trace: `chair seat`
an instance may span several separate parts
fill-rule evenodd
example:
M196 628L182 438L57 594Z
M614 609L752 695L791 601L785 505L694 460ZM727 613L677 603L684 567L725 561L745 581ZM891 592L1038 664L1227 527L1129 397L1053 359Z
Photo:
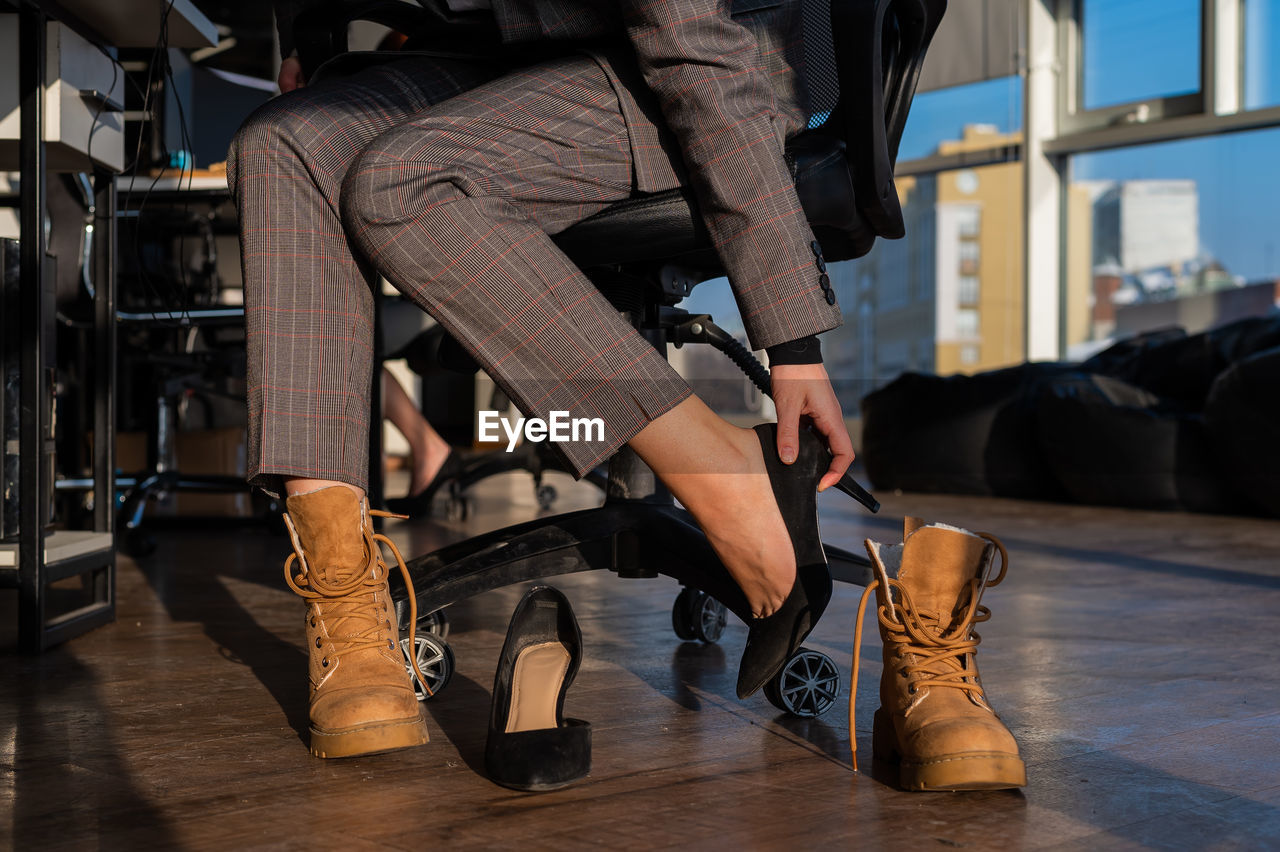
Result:
M555 243L579 266L585 268L641 262L680 262L705 268L719 266L711 240L691 189L683 187L658 193L639 195L614 204L554 236ZM793 163L797 190L801 204L829 260L843 260L864 255L875 238L858 212L843 141L817 132L805 132L788 144L788 159Z
M639 195L617 203L555 235L553 240L580 268L648 261L684 259L694 262L715 259L710 236L697 209L691 190L682 187L658 193Z

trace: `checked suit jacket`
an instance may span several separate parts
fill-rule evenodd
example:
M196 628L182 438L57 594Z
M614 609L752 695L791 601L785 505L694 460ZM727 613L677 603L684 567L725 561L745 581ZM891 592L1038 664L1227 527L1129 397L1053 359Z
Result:
M798 199L784 153L785 140L805 126L806 104L802 83L801 0L549 0L491 0L491 10L453 13L443 0L419 0L438 14L444 26L459 15L492 14L503 43L517 48L539 43L592 54L613 85L629 132L637 192L661 191L686 183L693 187L701 212L729 277L752 348L760 349L827 331L841 323L819 248ZM291 52L291 18L308 5L308 0L275 0L283 53Z

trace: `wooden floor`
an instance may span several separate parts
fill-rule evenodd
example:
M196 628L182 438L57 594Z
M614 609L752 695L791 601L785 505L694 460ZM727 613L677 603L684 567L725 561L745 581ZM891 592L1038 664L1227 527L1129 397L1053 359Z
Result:
M583 783L552 794L519 794L491 784L481 772L492 673L518 587L482 595L451 610L458 671L450 687L428 703L432 742L423 748L363 759L324 762L307 754L302 606L280 579L288 542L260 528L163 531L154 557L119 561L119 620L35 659L0 650L0 844L18 849L107 848L276 849L905 848L1256 849L1280 847L1280 524L1264 520L1124 511L983 499L885 494L882 515L869 517L841 495L823 495L824 537L852 550L866 537L894 540L904 512L996 533L1012 553L1009 577L984 600L993 609L979 657L988 693L1021 743L1030 774L1025 792L909 794L850 768L848 722L841 704L816 721L781 717L761 695L739 702L733 690L745 629L734 621L719 646L679 642L671 633L669 610L678 586L667 579L630 581L599 573L556 579L576 607L588 654L566 710L594 725L594 770ZM482 485L472 521L389 525L390 533L411 553L536 513L528 479L514 476ZM838 585L833 605L808 644L838 660L846 686L858 588ZM880 642L869 617L856 729L860 754L869 759ZM598 491L559 478L560 509L591 504Z

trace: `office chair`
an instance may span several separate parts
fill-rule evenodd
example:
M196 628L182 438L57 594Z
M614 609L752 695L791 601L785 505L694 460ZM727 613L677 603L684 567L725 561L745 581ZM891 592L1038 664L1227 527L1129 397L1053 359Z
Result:
M804 8L805 56L810 115L809 128L787 144L799 196L828 263L865 256L878 236L897 239L906 232L892 175L897 149L927 48L945 9L946 0L806 0ZM408 562L421 619L414 653L435 694L446 684L454 661L444 635L442 608L486 590L554 575L604 568L629 578L670 576L685 586L673 609L673 626L679 638L713 641L724 627L722 605L746 621L751 609L698 527L633 451L624 446L609 462L606 498L601 507L537 519L487 533L418 557ZM555 236L555 242L662 353L668 343L710 343L734 360L761 390L769 393L769 372L706 315L693 315L676 306L698 283L724 274L689 190L678 189L635 197L613 205ZM337 0L299 21L296 33L303 70L344 73L403 54L346 54L346 29L350 19L371 19L409 33L440 26L436 12L402 3L376 0ZM826 656L802 647L764 691L775 707L798 716L818 716L833 704L839 688L837 668ZM833 579L862 584L870 579L866 559L824 544ZM449 52L455 55L469 44L490 45L491 32L481 27L448 39ZM407 595L397 590L402 622L407 616ZM879 508L868 494L868 508Z

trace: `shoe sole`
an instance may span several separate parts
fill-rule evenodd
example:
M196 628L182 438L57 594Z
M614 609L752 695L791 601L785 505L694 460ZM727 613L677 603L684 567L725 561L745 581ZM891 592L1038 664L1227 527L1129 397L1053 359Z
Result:
M928 761L914 762L903 760L890 722L883 722L880 711L876 712L873 729L873 760L897 769L900 789L911 791L928 791L949 792L1012 789L1026 786L1026 773L1024 761L1016 755L999 752L969 752L938 756Z
M311 727L310 752L317 757L329 759L375 754L421 745L429 741L426 720L419 716L412 719L373 724L339 731L323 731Z
M944 756L921 764L899 762L899 783L901 788L908 791L966 791L995 790L1019 788L1026 785L1025 765L1020 758L1006 754L963 754Z

